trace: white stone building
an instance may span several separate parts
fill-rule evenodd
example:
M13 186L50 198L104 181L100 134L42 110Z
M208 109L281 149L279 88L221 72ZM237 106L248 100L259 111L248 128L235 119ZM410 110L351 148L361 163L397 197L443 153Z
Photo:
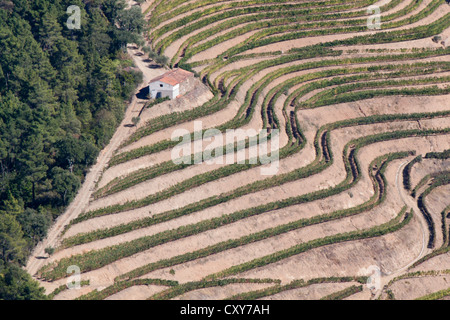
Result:
M194 73L181 69L175 69L177 70L170 71L150 81L149 86L150 97L154 99L159 98L163 98L167 97L171 99L174 99L185 94L187 92L191 90L194 84Z

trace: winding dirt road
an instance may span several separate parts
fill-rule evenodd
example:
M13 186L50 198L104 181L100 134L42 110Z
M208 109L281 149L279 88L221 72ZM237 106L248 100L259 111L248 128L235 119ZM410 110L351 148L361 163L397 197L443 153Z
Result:
M411 198L409 196L403 187L400 178L400 174L404 168L410 161L409 160L402 163L399 167L396 174L396 183L398 192L402 200L408 208L412 208L415 214L415 217L419 219L420 224L422 232L422 248L420 253L417 258L412 261L407 265L399 269L389 273L381 278L381 284L379 290L375 294L372 300L376 300L382 293L382 289L393 279L399 276L408 271L411 266L425 256L429 251L426 247L427 243L426 242L427 231L426 222L424 218L421 214L416 202Z

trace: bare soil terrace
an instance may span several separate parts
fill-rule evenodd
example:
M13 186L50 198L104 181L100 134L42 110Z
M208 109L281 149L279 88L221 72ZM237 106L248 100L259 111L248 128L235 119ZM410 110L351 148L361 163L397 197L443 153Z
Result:
M243 33L196 54L187 62L205 62L194 70L207 77L213 88L204 85L198 78L196 88L180 99L170 101L142 110L146 100L134 98L126 112L124 121L89 173L77 197L49 232L47 239L36 248L27 265L28 272L34 276L45 264L58 263L63 259L87 254L196 224L208 223L212 219L230 216L234 213L316 192L336 188L346 177L344 148L352 140L382 133L393 133L408 130L442 130L439 134L398 138L374 143L361 148L356 155L361 170L359 180L352 186L342 192L311 201L270 210L143 249L131 255L125 254L81 274L83 280L90 280L89 285L77 290L64 290L54 299L75 299L95 290L100 291L117 283L115 278L150 264L173 259L223 243L247 237L303 219L310 219L342 210L354 208L370 201L379 186L385 196L383 201L371 209L349 216L327 220L214 252L140 273L136 278L145 279L174 280L181 284L208 279L212 275L242 264L312 241L349 232L370 230L392 221L404 207L415 212L411 221L401 229L379 237L335 243L308 250L265 265L234 273L226 278L275 279L286 285L295 280L310 280L325 277L358 277L369 266L378 266L382 273L382 285L409 272L449 269L449 254L444 252L412 268L413 264L443 245L442 212L450 203L450 187L445 185L435 189L426 198L425 203L432 217L436 231L436 246L432 249L427 248L428 228L415 200L403 186L403 168L418 155L450 149L448 114L428 119L424 116L416 120L400 120L349 126L330 131L330 139L318 147L313 144L320 127L341 121L387 115L436 113L449 111L448 80L433 84L421 84L421 80L448 76L448 71L427 73L426 67L418 68L418 74L401 76L391 80L409 80L413 84L402 86L391 85L369 90L408 89L427 92L440 89L442 94L392 95L333 104L311 109L294 108L288 98L295 90L328 78L324 76L296 83L271 102L272 112L280 121L281 137L280 146L284 147L295 141L287 135L296 122L306 142L298 151L280 160L279 172L272 178L261 175L260 166L238 172L181 191L148 205L93 218L71 225L62 233L70 221L84 213L99 210L162 193L200 175L227 168L224 164L190 166L179 171L167 172L114 193L94 200L92 193L118 179L126 183L133 174L172 160L171 148L109 167L108 163L113 156L152 146L170 139L175 129L186 129L192 133L196 122L201 121L204 129L215 128L234 119L252 88L261 86L251 117L240 129L260 130L263 126L263 106L289 81L297 77L338 69L393 65L404 66L419 62L449 63L449 54L392 61L376 61L368 63L341 63L350 59L417 53L421 50L444 48L440 43L434 43L429 36L417 40L331 48L343 53L335 56L315 56L268 67L258 71L241 84L234 99L217 112L167 127L128 144L123 144L135 132L160 116L193 110L214 99L215 86L231 71L237 73L222 84L226 86L234 85L238 77L243 77L260 63L290 56L289 50L331 41L349 39L358 36L374 37L378 31L371 31L307 37L265 45L239 53L256 55L229 63L215 58L227 50L238 47L260 30ZM50 246L57 248L63 239L118 227L189 206L193 206L192 212L125 232L59 250L49 258L43 250ZM387 288L399 299L413 299L448 288L449 274L414 277L392 282ZM173 298L187 300L222 299L272 287L274 283L239 283L187 291ZM207 2L168 19L163 16L199 1L190 0L165 12L162 1L145 1L141 7L149 19L161 18L161 22L153 31L206 9L236 3L231 1ZM319 299L361 283L352 281L314 284L281 292L262 299ZM316 163L316 150L331 151L333 163L325 169L300 179L275 184L276 179ZM147 299L170 288L163 285L138 285L124 288L105 298L112 300ZM412 168L410 178L413 188L426 174L443 172L449 169L449 160L424 159ZM129 52L138 68L143 71L144 81L138 93L155 77L165 72L167 68L158 68L137 49L130 47ZM388 163L384 175L386 184L377 184L371 162L388 154L414 150L414 154ZM429 25L450 13L450 6L442 4L431 14L416 22L383 31L388 32L406 30ZM196 35L235 17L230 17L199 29L172 41L163 53L171 58ZM336 65L271 75L283 69L322 61L335 61ZM349 296L346 300L387 298L386 290L371 292L365 285L364 290ZM423 0L417 8L393 20L400 21L411 18L436 2L432 0ZM205 17L173 29L150 42L153 47L183 28L188 28ZM193 48L246 25L245 22L191 44ZM221 203L202 207L204 201L239 191L244 192ZM338 85L314 90L299 98L300 103L319 96L326 90L339 89ZM49 293L68 281L64 278L52 282L40 281ZM399 12L413 2L407 0L384 12L383 16ZM140 113L142 119L138 127L130 127L131 119ZM242 191L262 181L266 183L263 187L247 192ZM450 36L449 27L440 34L444 38ZM272 4L253 3L248 6L264 7ZM351 94L360 95L366 89L355 89ZM228 8L212 14L219 14L233 10ZM212 72L207 71L217 64L221 66ZM375 4L384 5L391 1L383 0ZM281 51L278 55L258 55ZM290 1L285 4L296 4L300 1ZM261 82L271 77L268 83Z

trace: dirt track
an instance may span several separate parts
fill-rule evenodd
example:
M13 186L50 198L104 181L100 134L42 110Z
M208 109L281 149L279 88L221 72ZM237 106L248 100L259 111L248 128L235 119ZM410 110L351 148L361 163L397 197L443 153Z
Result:
M57 247L60 239L59 238L66 225L84 211L87 207L97 182L112 156L114 152L126 138L133 133L135 129L125 126L131 124L131 119L139 113L142 106L139 102L138 98L134 96L125 113L124 119L110 141L107 147L101 151L96 163L91 168L89 172L86 176L85 181L76 197L67 209L57 220L48 232L48 236L34 249L25 268L30 274L34 275L47 261L42 258L47 256L44 251L48 247ZM142 61L143 57L138 57L135 50L129 48L128 52L144 75L144 80L143 84L136 93L140 91L142 87L146 85L151 78L156 77L161 71L157 69L151 69Z
M383 273L382 284L386 284L394 277L405 273L412 264L429 252L426 248L427 226L415 200L404 190L401 178L402 169L414 156L394 161L386 169L386 178L389 190L383 203L373 209L355 216L324 222L230 249L166 268L160 268L143 276L147 278L177 280L181 283L202 279L208 275L256 258L288 248L295 244L345 232L367 229L385 223L394 217L404 205L414 209L415 215L411 223L401 230L377 238L336 244L315 249L236 275L236 277L263 278L276 278L285 284L295 279L309 279L328 276L355 276L367 263L381 265ZM75 200L50 231L47 239L36 248L27 266L28 272L35 274L44 264L77 254L81 254L229 214L233 212L335 186L346 177L342 151L349 139L382 132L411 129L447 128L449 121L448 117L414 121L401 121L341 128L331 133L329 148L335 156L333 165L317 174L231 199L226 202L157 224L59 251L48 260L40 259L46 247L59 245L60 233L68 223L82 212L145 197L212 169L189 168L146 181L112 195L93 201L91 195L95 188L103 186L115 178L123 178L129 173L169 160L169 150L127 162L105 170L108 162L124 140L137 129L124 127L143 106L135 97L126 112L125 119L107 147L98 158ZM308 218L342 209L354 207L368 200L374 193L367 169L374 157L397 151L416 150L419 154L449 148L448 135L421 138L413 137L379 143L363 148L358 157L364 171L360 181L348 191L323 199L268 212L200 233L158 245L84 273L83 279L90 279L90 286L77 292L64 292L56 298L70 299L95 289L101 290L114 283L114 278L141 266L196 250L297 220L299 216ZM298 110L296 114L307 143L301 151L282 160L280 173L286 173L311 163L315 157L314 136L320 126L337 121L383 114L432 112L448 110L448 95L428 97L403 97L393 96L332 105L315 109ZM65 237L120 225L202 201L260 180L259 169L252 169L206 183L145 207L87 220L70 228ZM263 69L244 83L236 94L236 99L219 112L196 119L204 121L204 127L214 127L233 118L252 86L272 71L307 62L299 60ZM244 128L260 128L262 124L261 110L264 99L270 99L270 90L294 77L336 67L326 67L289 73L276 78L262 89L253 117ZM268 286L241 284L195 290L178 297L188 299L226 298L234 294ZM428 38L401 43L392 43L385 46L357 46L354 53L346 52L346 59L371 56L367 48L386 48L397 54L415 47L432 48L439 47ZM295 47L371 33L365 32L356 34L341 34L292 40L260 47L244 52L254 53ZM319 298L357 283L341 283L299 289L268 298ZM144 286L136 285L114 295L108 299L144 299L166 288L161 286ZM211 58L244 40L252 33L246 33L194 55L191 61ZM117 152L125 152L144 146L149 146L168 138L176 125L142 138ZM221 80L227 70L236 70L266 59L255 57L229 64L210 75L211 82ZM280 120L283 133L289 120L284 123L282 108L287 96L309 81L304 81L288 90L275 101L274 112ZM165 69L150 69L143 59L130 50L138 68L144 72L145 84ZM145 120L174 111L166 103L145 111ZM450 11L446 8L413 24L402 26L398 30L428 24ZM445 201L439 201L439 193L430 195L430 207L437 220ZM196 34L199 30L172 43L168 48L167 54L174 55L186 39ZM48 292L65 283L65 279L43 284ZM425 0L419 7L401 18L410 17L424 8L432 0ZM412 179L417 182L428 169L413 170ZM405 291L403 297L414 297L405 288L404 283L397 283L395 288ZM348 298L373 298L366 290ZM302 102L322 91L318 89L301 97ZM390 10L395 13L413 0L408 0ZM411 62L406 60L369 64L406 64ZM179 106L188 109L202 105L198 100L195 104ZM448 55L425 60L448 61ZM181 125L191 131L194 120ZM313 61L336 58L326 57L309 60ZM282 145L288 143L285 134ZM172 30L161 39L176 31ZM233 76L226 81L233 82ZM201 101L208 99L206 94Z

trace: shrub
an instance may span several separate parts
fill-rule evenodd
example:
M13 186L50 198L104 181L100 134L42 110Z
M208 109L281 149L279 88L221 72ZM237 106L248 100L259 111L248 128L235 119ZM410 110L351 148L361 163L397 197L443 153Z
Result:
M50 257L55 251L56 250L52 247L46 247L48 248L44 248L46 249L44 250L46 254L48 254Z

